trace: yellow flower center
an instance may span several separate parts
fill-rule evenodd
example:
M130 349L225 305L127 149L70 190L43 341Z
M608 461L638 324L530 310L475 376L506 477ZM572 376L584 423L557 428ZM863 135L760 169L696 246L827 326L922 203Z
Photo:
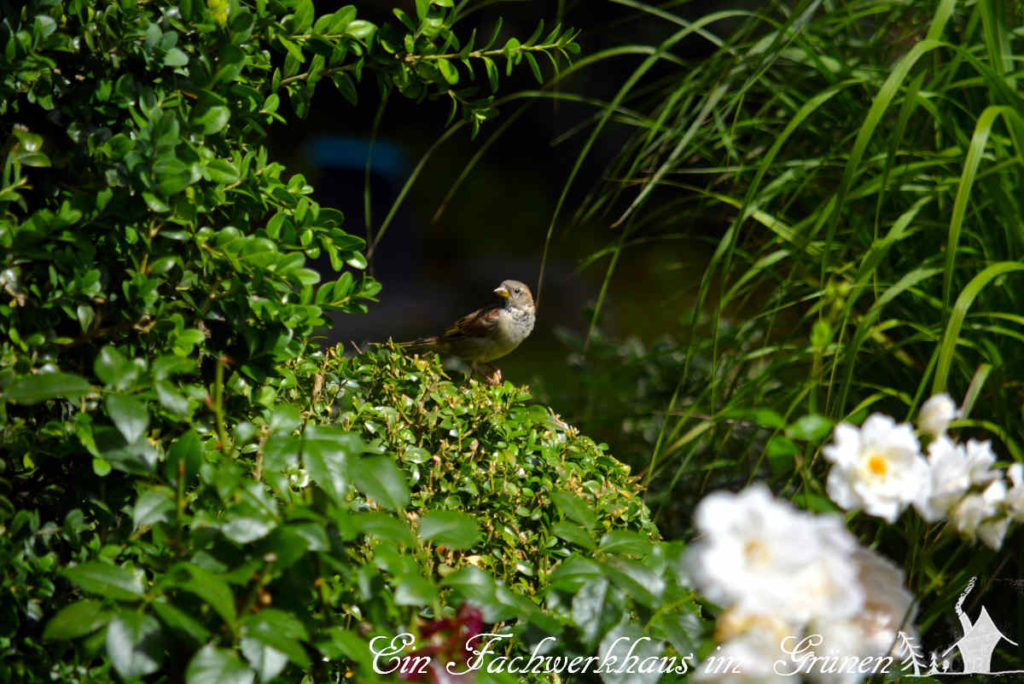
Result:
M744 546L744 554L748 561L753 565L764 565L770 562L771 555L765 545L758 540L748 540Z
M878 453L873 453L868 456L867 463L867 469L871 474L879 477L883 477L887 474L888 468L888 464L884 456Z

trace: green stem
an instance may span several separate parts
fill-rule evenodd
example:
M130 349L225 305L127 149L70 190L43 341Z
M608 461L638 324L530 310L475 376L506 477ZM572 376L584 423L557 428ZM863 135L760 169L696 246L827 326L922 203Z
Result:
M542 52L560 48L560 43L527 46L521 45L513 50L507 51L503 48L498 48L487 50L475 50L465 54L457 53L450 53L430 55L407 54L402 57L402 62L413 63L420 61L430 61L488 57L493 56L511 55L517 52Z
M215 414L216 426L221 450L225 455L229 455L229 447L227 435L225 427L223 405L224 366L226 362L224 356L219 356L217 363L215 380L214 403L213 409Z

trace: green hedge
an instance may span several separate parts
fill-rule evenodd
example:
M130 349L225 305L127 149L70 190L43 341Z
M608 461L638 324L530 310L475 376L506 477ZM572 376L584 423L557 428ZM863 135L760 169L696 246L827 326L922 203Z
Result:
M534 54L560 55L575 50L571 34L558 30L499 45L455 35L459 12L450 0L420 0L393 25L375 26L347 6L317 17L311 0L86 3L37 0L0 13L0 129L7 137L0 181L0 628L0 682L213 682L375 680L368 647L374 637L484 621L514 630L519 652L544 635L558 635L563 653L594 653L619 633L649 634L683 651L702 629L691 593L681 586L681 547L657 543L636 485L623 467L512 386L451 385L434 361L410 359L382 350L350 360L318 349L312 338L328 311L362 312L381 287L362 272L364 241L342 230L342 213L316 204L304 179L271 162L262 141L268 126L284 120L283 97L299 116L310 108L318 81L354 98L357 80L371 73L385 92L450 101L473 130L494 113L489 92L467 80L475 69L497 88L497 59L510 69L524 62L540 76ZM306 262L323 254L336 272L327 283Z

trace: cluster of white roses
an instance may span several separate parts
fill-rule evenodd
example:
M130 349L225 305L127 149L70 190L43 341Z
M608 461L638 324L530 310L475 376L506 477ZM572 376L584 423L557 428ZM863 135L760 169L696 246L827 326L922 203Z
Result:
M710 666L698 671L699 680L794 683L792 648L806 638L814 638L815 652L872 659L889 653L897 642L897 632L912 620L913 597L904 587L902 571L886 559L860 545L837 515L815 515L799 510L785 500L776 500L765 486L758 483L737 494L716 492L703 499L696 509L696 525L701 537L689 550L690 572L697 588L711 600L726 608L717 624L715 661L731 663L727 674ZM864 674L819 667L804 676L834 684L849 684L863 680Z
M979 538L993 549L1001 548L1010 520L1024 521L1024 466L1015 463L1006 472L992 468L997 460L988 441L969 440L966 444L957 443L946 434L947 427L959 415L954 402L946 393L931 398L923 405L918 418L918 430L929 439L926 457L911 424L898 424L889 416L875 413L859 428L843 423L835 428L833 443L822 451L832 464L827 483L828 496L845 510L862 509L867 513L893 522L911 504L927 522L949 519L961 534L972 541Z

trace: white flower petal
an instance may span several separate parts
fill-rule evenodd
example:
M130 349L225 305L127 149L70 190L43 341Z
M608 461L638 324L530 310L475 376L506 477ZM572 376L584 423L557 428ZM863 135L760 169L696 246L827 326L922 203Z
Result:
M954 402L948 394L944 393L932 397L923 404L918 415L918 423L920 430L924 433L937 437L945 433L950 423L958 417L958 411Z

